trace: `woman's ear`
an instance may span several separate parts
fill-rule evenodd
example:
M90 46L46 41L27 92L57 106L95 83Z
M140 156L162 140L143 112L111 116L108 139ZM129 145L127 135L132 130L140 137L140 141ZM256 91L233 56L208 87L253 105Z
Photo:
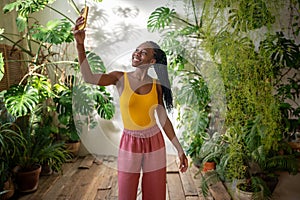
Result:
M151 59L150 64L155 64L156 63L156 59L152 58L154 59Z

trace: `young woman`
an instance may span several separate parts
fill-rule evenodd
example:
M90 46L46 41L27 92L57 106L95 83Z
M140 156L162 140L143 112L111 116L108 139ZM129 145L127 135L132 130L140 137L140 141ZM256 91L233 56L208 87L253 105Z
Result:
M136 48L132 55L132 65L135 70L130 72L114 71L107 74L93 74L86 58L84 43L85 37L85 31L77 29L84 21L83 17L78 17L74 30L74 34L82 76L87 83L104 86L115 85L120 95L120 109L124 126L123 134L120 142L118 158L118 178L119 200L136 200L140 173L143 172L142 181L142 195L144 200L164 200L166 197L166 153L164 140L160 129L157 124L155 113L157 114L158 120L163 130L178 152L180 163L179 170L184 173L188 167L188 161L174 131L173 126L167 115L166 110L172 110L172 95L167 70L167 60L165 54L156 43L149 41L143 43ZM148 70L153 65L159 79L157 80L148 75Z

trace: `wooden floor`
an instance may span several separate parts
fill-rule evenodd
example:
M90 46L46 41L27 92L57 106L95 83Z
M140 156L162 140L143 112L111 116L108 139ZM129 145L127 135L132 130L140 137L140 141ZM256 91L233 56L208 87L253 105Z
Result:
M105 199L114 200L118 200L118 192L116 164L116 158L112 156L98 156L88 155L84 157L79 157L70 162L64 164L63 169L63 174L53 174L46 176L41 176L40 178L38 190L33 193L27 194L16 194L14 199L25 200L100 200ZM195 167L190 167L188 171L184 173L179 173L175 156L168 156L167 177L167 200L211 200L215 199L230 200L230 196L226 192L225 188L218 187L217 191L213 189L209 190L212 192L206 197L204 197L199 187L200 185L201 175ZM140 191L137 200L141 199ZM218 194L221 195L219 199Z

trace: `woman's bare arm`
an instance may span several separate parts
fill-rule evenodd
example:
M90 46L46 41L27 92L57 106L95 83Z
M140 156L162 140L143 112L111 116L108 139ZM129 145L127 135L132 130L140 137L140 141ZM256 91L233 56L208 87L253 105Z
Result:
M179 167L181 172L185 172L187 170L188 166L188 161L186 156L182 148L181 144L180 144L176 135L172 124L167 114L165 107L163 103L162 93L162 89L160 84L157 84L158 97L158 101L159 105L157 108L157 114L161 125L168 138L177 150L180 161L180 165Z
M107 74L95 74L92 72L89 64L86 57L84 42L85 38L85 31L83 30L78 30L78 28L84 21L83 17L80 17L76 20L76 24L74 30L74 37L76 41L76 47L78 54L78 58L80 66L80 68L84 81L88 83L103 86L112 85L116 85L117 82L122 75L124 73L115 71Z

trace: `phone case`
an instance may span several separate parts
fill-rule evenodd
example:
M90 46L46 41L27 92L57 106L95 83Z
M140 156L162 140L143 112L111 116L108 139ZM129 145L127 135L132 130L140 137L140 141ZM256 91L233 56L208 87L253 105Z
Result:
M84 23L77 28L80 30L82 30L86 27L87 19L89 8L88 6L85 6L81 11L80 15L84 17Z

